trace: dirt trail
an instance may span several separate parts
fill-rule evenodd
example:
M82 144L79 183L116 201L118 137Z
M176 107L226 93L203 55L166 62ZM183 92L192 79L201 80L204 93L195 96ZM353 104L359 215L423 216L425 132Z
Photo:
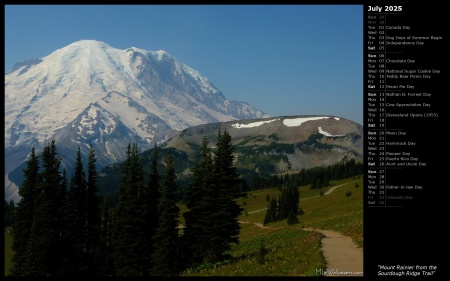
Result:
M239 221L239 223L248 224L253 224L260 228L265 228L274 229L273 227L269 227L265 226L261 223L257 223L245 221Z
M320 232L325 236L322 240L322 249L327 265L327 269L323 273L324 276L363 276L363 250L357 247L350 237L344 235L338 232L329 230L323 230L307 228L303 230ZM260 228L273 228L271 227L267 227L260 223L252 223ZM242 222L239 223L251 223L246 221Z
M322 240L322 250L327 264L327 268L322 275L327 276L363 276L363 250L357 247L351 238L335 231L304 228L304 230L320 232L325 236ZM337 188L354 182L356 181L351 182L335 186L327 191L324 195L328 195ZM253 223L257 226L263 228L270 228L272 227L267 227L260 223ZM313 196L306 198L300 198L300 200L304 200L320 196ZM266 208L258 210L249 213L254 213L266 210ZM239 222L242 223L250 223L248 222Z
M327 263L327 269L324 273L325 276L363 276L363 250L354 244L350 237L342 235L343 234L334 231L328 230L309 229L305 228L305 230L316 231L321 233L325 236L322 240L322 250Z

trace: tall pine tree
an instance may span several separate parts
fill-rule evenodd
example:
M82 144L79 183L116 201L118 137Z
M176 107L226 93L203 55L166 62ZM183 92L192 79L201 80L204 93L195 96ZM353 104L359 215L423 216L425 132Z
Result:
M208 141L205 135L202 142L200 156L196 156L192 170L191 180L186 191L186 205L189 210L184 213L185 223L183 238L183 259L185 262L184 266L189 267L194 266L202 262L206 259L211 239L210 230L215 223L214 219L207 215L215 209L215 200L216 195L214 191L214 187L213 162L211 150L208 146Z
M11 270L13 276L21 276L25 275L24 269L27 259L27 247L31 237L31 230L36 209L36 205L37 199L40 195L42 186L41 185L41 178L39 172L39 160L35 153L35 148L32 146L31 154L27 162L27 166L24 172L25 179L19 191L21 198L20 202L17 205L15 213L15 221L12 234L13 236L13 240L12 249L14 253L12 259L13 267Z
M212 157L212 151L208 147L208 142L205 135L202 143L201 156L195 162L191 179L186 195L189 211L185 213L185 226L183 238L186 255L190 262L186 266L192 266L202 262L215 262L226 258L226 252L231 248L231 244L239 242L238 238L240 230L238 219L243 210L235 200L244 195L240 190L240 180L234 164L234 151L231 141L231 136L226 130L223 134L219 130L215 153Z
M106 195L103 200L101 214L101 222L100 245L100 249L101 255L97 261L98 271L99 269L99 275L104 276L112 276L115 274L113 256L113 241L114 217L113 210L111 209L111 205L110 200L108 195Z
M211 229L213 239L211 246L210 257L211 261L219 260L224 258L227 251L231 248L231 243L239 243L240 224L238 220L239 215L244 211L236 201L236 200L244 195L240 190L240 183L239 176L234 165L234 149L231 142L231 136L226 129L223 133L219 130L214 158L214 166L213 171L215 184L214 191L216 195L216 205L214 214L211 215L216 222Z
M27 259L24 268L24 275L37 276L57 276L65 274L61 270L61 261L64 249L61 239L65 233L62 227L63 209L66 185L60 169L61 160L56 151L55 141L53 139L51 144L47 144L44 149L42 156L43 163L42 180L42 192L38 197L36 203L36 209L31 230L31 236L29 240Z
M86 271L86 264L85 260L86 252L86 184L85 175L81 158L81 150L78 148L74 172L71 177L65 208L65 234L64 239L65 257L63 260L63 266L68 275L75 276L81 275L83 271Z
M144 225L145 221L144 216L144 176L142 166L139 155L137 143L131 146L130 143L127 148L127 154L123 169L123 176L121 184L119 188L119 201L116 207L113 242L114 251L113 256L116 276L143 276L148 275L145 254L145 239Z
M179 270L179 244L178 221L180 210L176 203L177 192L176 177L172 156L169 151L166 161L166 168L163 179L163 184L161 192L161 196L158 203L159 221L159 226L154 237L155 245L154 244L155 251L152 255L153 275L162 276L173 276L178 274Z
M97 158L91 143L89 152L87 168L88 172L88 176L86 184L86 242L85 240L86 247L87 273L92 276L99 274L98 264L101 257L100 246L101 218L100 205L100 201L98 193L96 164Z
M159 222L158 201L160 197L160 176L158 172L158 152L156 142L153 149L152 157L148 179L148 182L145 189L144 214L145 218L144 227L145 237L146 241L143 247L145 247L145 251L144 256L147 260L145 263L147 264L148 272L150 272L152 267L151 260L151 255L154 251L154 242L153 238L156 233L156 230L159 226Z
M265 225L271 222L275 222L277 219L277 201L275 197L274 197L270 199L270 204L269 202L267 210L263 223Z

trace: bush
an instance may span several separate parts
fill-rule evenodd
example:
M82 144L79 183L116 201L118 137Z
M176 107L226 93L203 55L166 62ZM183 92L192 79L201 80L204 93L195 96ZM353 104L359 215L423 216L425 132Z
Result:
M257 260L258 264L265 264L265 256L268 252L267 247L266 249L262 240L260 243L260 245L259 250L257 256Z
M296 214L292 211L290 211L287 219L287 224L289 225L298 224L299 222L298 217L297 219L297 214Z
M352 195L351 191L348 191L346 194L347 198L348 197Z

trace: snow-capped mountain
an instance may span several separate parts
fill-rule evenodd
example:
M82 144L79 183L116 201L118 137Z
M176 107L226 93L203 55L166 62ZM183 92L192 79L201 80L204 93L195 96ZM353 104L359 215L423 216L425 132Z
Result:
M38 153L50 140L55 139L58 152L64 159L74 159L79 146L83 156L87 156L89 143L94 146L100 166L123 160L127 144L136 142L142 150L152 148L154 144L163 142L183 129L201 124L234 120L269 117L268 115L246 103L228 100L207 78L164 51L148 51L134 47L123 50L116 49L102 42L91 40L82 40L55 51L46 57L16 64L13 70L5 76L5 200L17 200L17 189L7 175L24 162L33 145ZM63 165L70 168L70 163L66 161Z

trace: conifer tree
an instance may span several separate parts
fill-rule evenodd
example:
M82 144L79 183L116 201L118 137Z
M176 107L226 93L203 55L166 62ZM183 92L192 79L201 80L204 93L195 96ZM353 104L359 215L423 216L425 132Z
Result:
M145 190L144 212L145 218L144 227L146 241L143 247L145 247L145 252L144 256L147 260L146 262L149 273L152 267L151 262L151 255L154 251L154 243L153 238L159 225L158 201L160 197L160 176L158 172L158 152L157 147L155 142L153 150L152 157L148 179L148 183Z
M31 236L29 240L28 250L26 263L24 267L25 275L36 276L57 276L65 274L60 270L61 260L64 252L61 239L64 234L62 227L62 217L65 192L65 181L60 171L60 166L61 160L56 151L55 141L53 139L51 143L45 146L42 156L43 163L42 180L42 193L37 197L35 214L31 230Z
M114 264L112 255L113 251L112 240L112 235L114 227L114 219L113 210L111 209L109 196L107 194L104 198L102 205L101 218L100 248L101 255L99 259L97 264L99 269L99 275L108 276L114 276Z
M290 206L289 207L289 212L291 212L292 211L295 216L298 214L299 208L299 198L300 200L299 190L297 186L293 183L289 186L288 195L290 200L289 201Z
M87 168L88 172L88 176L86 184L86 240L87 268L89 275L98 275L98 267L99 259L101 255L100 250L100 239L101 223L100 200L98 195L97 178L97 172L95 164L97 160L95 152L91 143L89 152Z
M143 276L147 275L147 271L144 254L145 253L143 245L145 244L143 195L144 177L137 144L134 144L132 148L130 143L127 148L127 154L123 169L123 176L121 184L119 188L119 201L116 207L115 214L115 225L113 242L114 251L113 255L115 272L118 276Z
M287 188L285 185L283 188L282 186L282 191L279 197L278 204L279 204L278 207L277 220L281 220L286 219L289 213L289 200L287 192Z
M87 269L84 268L86 232L86 186L85 175L81 158L81 150L78 148L74 172L71 177L69 191L68 189L67 198L65 206L65 234L64 238L65 246L65 257L63 266L65 271L72 276L81 274L82 271Z
M290 211L288 215L287 222L288 225L291 225L299 223L299 221L297 215L297 214L292 211Z
M215 209L215 196L213 183L214 179L212 171L213 169L213 163L211 151L208 147L208 141L206 136L203 137L200 156L196 156L192 170L191 180L186 191L186 205L189 210L184 213L185 225L183 235L183 240L184 250L183 257L186 262L185 266L193 266L203 262L209 246L210 235L209 230L215 222L207 216Z
M12 234L13 236L13 240L12 247L14 254L12 258L13 267L11 271L14 276L20 276L25 275L24 268L27 258L27 247L31 237L31 228L33 223L34 215L36 211L36 205L37 199L41 192L41 178L39 172L39 160L35 153L35 148L32 146L30 158L27 161L27 166L24 171L25 179L19 191L21 198L20 202L17 205L15 215L15 221Z
M227 251L231 248L231 243L239 243L240 224L238 220L239 215L244 211L235 200L244 195L240 190L240 183L239 176L234 165L234 149L231 142L231 137L226 129L222 134L219 129L214 160L214 166L213 170L214 180L214 192L216 200L215 206L215 210L211 217L215 222L211 229L211 235L212 239L209 251L208 260L215 261L223 259Z
M275 197L273 197L270 201L264 220L263 224L266 225L267 223L274 222L277 220L277 202Z
M176 176L172 157L169 151L166 161L166 168L163 179L163 183L161 192L161 196L158 202L159 222L159 226L154 237L155 245L155 251L152 255L153 270L151 274L159 276L173 276L178 274L179 270L179 246L178 219L180 210L176 203L176 195L177 193Z
M299 210L299 192L298 188L295 184L295 180L288 183L288 186L283 187L282 192L279 198L279 204L278 209L277 220L282 220L288 218L288 224L298 223L297 215Z
M4 225L5 227L9 227L13 225L14 223L14 218L15 204L13 200L10 200L9 204L5 199L5 218Z

